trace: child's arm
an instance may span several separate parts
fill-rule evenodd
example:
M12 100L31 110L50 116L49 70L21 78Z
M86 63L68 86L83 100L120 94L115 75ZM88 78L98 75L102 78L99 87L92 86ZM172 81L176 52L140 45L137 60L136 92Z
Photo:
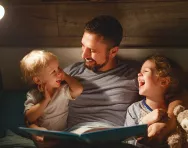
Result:
M26 119L29 123L33 123L34 122L42 115L44 110L48 104L50 102L51 98L47 90L46 85L44 89L45 95L44 94L45 98L40 102L35 105L33 105L30 109L26 111L25 115Z
M171 132L175 130L176 129L177 121L176 123L176 118L173 113L173 110L177 105L182 104L184 105L184 103L187 97L188 97L186 93L181 93L183 94L178 95L173 99L175 100L170 103L169 104L167 114L168 112L168 117L169 117L168 121L165 123L155 123L149 126L148 131L148 137L153 138L151 139L155 139L155 141L160 142L164 140L169 134ZM186 103L185 106L187 105ZM181 101L180 99L181 97Z
M72 98L75 98L81 94L83 90L83 87L79 81L78 81L74 78L64 72L63 71L64 75L63 73L63 79L66 81L69 86L70 90L70 94Z
M47 130L47 129L43 127L40 127L36 124L34 123L28 126L30 128L42 130ZM44 136L42 136L32 135L32 136L36 141L43 142L44 140Z
M167 116L167 114L165 110L163 109L156 109L154 110L145 116L141 119L141 123L150 125L161 120L164 116Z

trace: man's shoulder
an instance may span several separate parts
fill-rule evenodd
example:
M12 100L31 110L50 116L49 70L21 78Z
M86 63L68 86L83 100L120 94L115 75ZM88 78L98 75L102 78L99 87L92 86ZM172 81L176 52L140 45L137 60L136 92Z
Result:
M135 70L138 71L139 71L139 70L141 66L140 62L136 61L137 60L125 59L119 58L117 59L118 63L119 66L123 66L127 68L127 69L131 69L130 68Z
M139 71L140 67L140 64L136 61L130 60L118 59L118 65L115 71L117 74L118 72L122 75L120 76L123 76L130 79L135 79L137 82L137 75Z
M68 66L63 69L64 71L65 72L70 75L74 75L78 73L79 71L83 71L85 69L84 64L83 62L76 62L78 63L74 63Z

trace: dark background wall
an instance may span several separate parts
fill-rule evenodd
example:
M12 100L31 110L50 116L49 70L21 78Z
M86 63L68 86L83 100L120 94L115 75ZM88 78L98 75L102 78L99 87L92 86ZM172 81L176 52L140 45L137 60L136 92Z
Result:
M2 3L6 10L5 16L0 22L0 68L2 75L4 89L20 89L24 88L24 84L20 81L19 62L23 56L34 48L41 48L49 50L55 53L60 58L60 62L63 68L64 67L74 62L81 60L80 42L83 32L84 23L96 15L107 14L116 17L121 23L124 29L124 35L119 54L121 57L126 58L134 59L139 61L151 53L162 53L174 59L182 65L187 71L188 69L187 65L188 61L187 57L188 53L188 0L87 0L83 1L77 0L63 0L47 2L40 0L4 0Z
M4 19L0 21L0 46L18 46L20 47L27 46L64 47L80 47L80 39L82 35L84 23L96 15L103 14L108 14L116 17L122 24L124 28L124 37L121 47L134 46L135 47L148 46L187 46L188 44L187 40L188 34L188 0L113 0L95 0L87 0L83 1L77 0L59 0L59 2L45 2L41 0L4 0L4 4L6 8L6 14Z

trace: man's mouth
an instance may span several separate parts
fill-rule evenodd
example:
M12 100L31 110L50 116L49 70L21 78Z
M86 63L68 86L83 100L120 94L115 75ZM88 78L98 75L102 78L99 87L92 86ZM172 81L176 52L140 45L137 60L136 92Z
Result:
M89 60L89 58L85 58L86 63L87 62L91 62L94 61L94 60L90 58Z

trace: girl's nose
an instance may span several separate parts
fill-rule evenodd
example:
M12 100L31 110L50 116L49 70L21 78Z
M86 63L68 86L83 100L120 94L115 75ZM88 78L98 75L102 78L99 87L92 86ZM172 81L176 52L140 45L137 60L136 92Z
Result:
M138 77L141 76L143 75L140 73L138 73Z

